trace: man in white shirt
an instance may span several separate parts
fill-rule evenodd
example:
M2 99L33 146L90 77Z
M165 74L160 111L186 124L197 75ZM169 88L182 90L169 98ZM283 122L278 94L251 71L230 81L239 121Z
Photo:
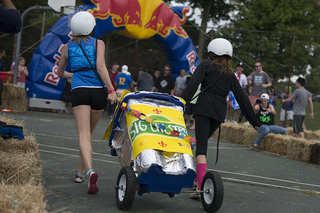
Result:
M242 73L244 68L244 64L241 62L239 62L237 66L237 71L234 73L238 80L240 84L243 89L246 89L247 84L247 80L246 76ZM233 107L230 98L228 94L227 99L227 109L225 122L226 122L230 121L228 119L230 113L230 109ZM235 121L239 110L234 110L233 117L233 118L232 122L235 123L237 122Z

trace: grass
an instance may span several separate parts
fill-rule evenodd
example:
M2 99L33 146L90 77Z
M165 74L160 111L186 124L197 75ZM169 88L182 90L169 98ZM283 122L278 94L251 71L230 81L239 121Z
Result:
M315 191L305 190L300 190L299 192L306 195L313 196L319 196L319 193Z
M320 103L318 102L313 102L313 105L314 119L310 119L310 107L309 102L306 109L306 115L305 119L306 129L308 130L315 131L319 130L320 126ZM275 124L281 126L282 126L282 122L280 120L280 113L282 104L280 103L281 99L278 99L278 102L276 106L276 110L277 114L275 116ZM229 116L229 120L232 120L233 112L233 110L232 109ZM289 121L286 122L287 128L289 125ZM247 120L244 118L243 117L242 122L244 122ZM238 114L239 117L240 113L240 111ZM235 120L238 121L238 118Z

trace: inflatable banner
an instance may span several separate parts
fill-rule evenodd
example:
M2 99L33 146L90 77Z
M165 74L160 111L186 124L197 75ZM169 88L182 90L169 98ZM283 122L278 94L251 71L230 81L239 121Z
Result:
M173 75L178 75L183 67L189 72L193 73L199 63L199 59L197 53L193 44L186 32L181 26L186 20L186 14L190 9L181 6L169 8L163 1L159 0L82 0L84 4L80 8L93 14L96 19L95 37L97 38L112 31L118 30L126 36L136 39L143 39L150 38L157 43L165 55L168 62L171 66ZM64 87L65 79L60 79L57 74L57 69L59 64L62 48L71 38L71 30L68 26L68 16L66 15L57 22L48 32L35 52L29 67L29 74L26 87L28 98L40 98L60 100ZM70 71L69 64L66 71Z

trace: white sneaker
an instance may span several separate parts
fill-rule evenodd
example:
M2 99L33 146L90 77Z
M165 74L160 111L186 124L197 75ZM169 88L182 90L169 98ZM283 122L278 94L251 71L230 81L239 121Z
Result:
M229 120L227 119L225 119L225 122L229 122Z
M232 122L233 123L237 123L234 119Z
M242 124L246 125L250 125L251 124L247 121L244 123Z

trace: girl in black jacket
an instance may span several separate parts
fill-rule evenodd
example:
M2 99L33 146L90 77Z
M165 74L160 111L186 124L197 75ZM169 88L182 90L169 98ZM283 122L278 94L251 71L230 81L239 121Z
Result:
M256 117L251 105L246 95L243 91L237 79L232 70L231 61L233 49L231 43L225 39L221 38L218 38L211 41L208 46L208 51L209 55L208 60L200 63L186 87L181 96L186 102L190 102L197 89L198 85L202 83L201 90L193 115L196 121L195 132L197 143L196 150L197 176L194 183L198 183L198 188L200 191L202 179L206 171L206 158L208 141L211 136L224 120L226 115L226 97L231 89L234 94L243 114L256 130L259 130L260 124Z

